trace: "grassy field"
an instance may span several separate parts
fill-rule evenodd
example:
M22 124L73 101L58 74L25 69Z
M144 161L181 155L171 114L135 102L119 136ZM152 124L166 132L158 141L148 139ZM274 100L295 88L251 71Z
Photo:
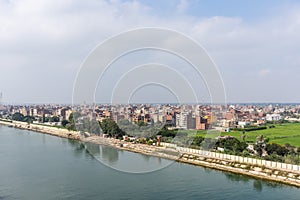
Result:
M289 123L285 124L275 124L275 128L268 128L264 130L262 130L246 132L246 141L253 142L255 142L257 136L262 135L265 137L269 138L270 142L271 143L275 143L283 145L287 143L297 147L300 147L300 123ZM214 138L218 136L219 134L218 132L214 132L206 134L208 132L204 131L199 131L198 130L197 135L208 138ZM231 131L233 132L225 133L221 133L222 136L226 135L230 135L235 137L240 140L241 140L242 132L240 131ZM183 132L187 132L191 135L195 135L197 131L193 131L192 130L188 131L181 131Z
M275 128L269 128L264 130L260 130L256 131L246 132L246 140L249 141L255 141L257 136L262 135L265 137L269 138L271 143L275 143L283 145L287 143L297 147L300 147L300 123L289 123L287 124L279 124L275 125ZM226 133L234 136L239 139L241 139L242 132L233 132L229 133Z

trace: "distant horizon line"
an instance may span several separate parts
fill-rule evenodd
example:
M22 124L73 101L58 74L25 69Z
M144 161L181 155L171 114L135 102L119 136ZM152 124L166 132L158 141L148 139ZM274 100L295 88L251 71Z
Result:
M150 104L165 105L169 104L174 105L225 105L223 104L229 105L233 104L235 105L239 104L256 105L268 104L272 105L276 104L291 105L300 105L300 102L236 102L216 103L200 102L196 103L186 102L181 103L175 102L142 102L122 103L116 103L114 104L106 102L86 103L79 104L77 103L53 103L47 102L49 103L12 103L2 102L3 107L4 106L13 105L65 105L69 106L76 105L94 105L92 104L99 105L135 105Z

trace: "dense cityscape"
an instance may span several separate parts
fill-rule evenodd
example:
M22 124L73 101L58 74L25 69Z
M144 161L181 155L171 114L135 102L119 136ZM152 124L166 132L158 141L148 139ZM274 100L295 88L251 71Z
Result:
M69 120L71 114L78 111L83 115L91 119L95 119L101 121L108 118L113 120L117 123L123 120L127 120L132 123L137 124L142 123L145 125L153 123L163 123L170 128L174 128L186 130L197 130L218 129L224 131L230 131L230 128L243 128L249 126L258 126L266 124L268 122L300 122L300 105L296 104L234 104L226 106L216 105L186 105L154 104L110 105L105 105L82 106L60 105L1 105L0 110L1 118L10 119L17 115L21 115L22 120L34 123L43 123L51 125L60 125L65 120Z

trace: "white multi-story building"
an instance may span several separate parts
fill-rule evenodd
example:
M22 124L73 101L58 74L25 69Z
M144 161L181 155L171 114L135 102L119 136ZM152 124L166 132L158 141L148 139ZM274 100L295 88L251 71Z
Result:
M187 129L187 117L188 113L186 112L182 112L178 114L176 114L176 127L178 128Z
M282 116L279 114L267 114L266 116L266 120L269 121L278 121L282 119Z

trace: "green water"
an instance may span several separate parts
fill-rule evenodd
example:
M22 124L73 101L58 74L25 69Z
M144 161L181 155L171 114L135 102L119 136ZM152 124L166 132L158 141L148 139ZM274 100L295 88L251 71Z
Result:
M258 180L243 176L231 174L180 163L172 162L167 160L114 149L108 147L89 144L83 145L78 142L33 132L0 126L0 200L19 199L37 200L58 199L171 199L222 199L227 200L238 199L277 199L300 200L300 189L275 183ZM132 172L142 169L154 172L137 174L122 172L132 170Z

